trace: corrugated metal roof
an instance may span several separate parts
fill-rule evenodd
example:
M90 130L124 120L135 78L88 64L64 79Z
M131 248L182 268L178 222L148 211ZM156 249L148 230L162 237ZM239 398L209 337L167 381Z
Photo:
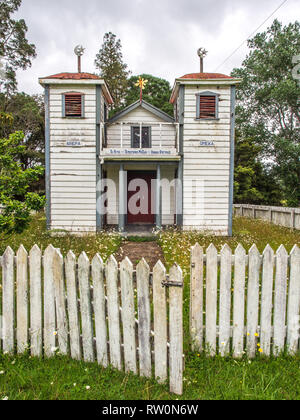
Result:
M101 77L98 76L94 74L88 73L61 73L53 75L43 78L46 79L54 79L73 80L84 80L88 79L97 80L101 80Z
M233 77L218 73L190 73L192 74L187 74L179 78L182 79L201 79L199 80L205 79L203 80L212 79L233 79L231 78Z

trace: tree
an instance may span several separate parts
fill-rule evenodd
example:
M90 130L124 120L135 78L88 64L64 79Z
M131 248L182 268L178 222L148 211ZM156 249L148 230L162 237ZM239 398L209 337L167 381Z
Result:
M273 172L264 166L259 159L261 151L261 146L257 145L251 137L243 137L237 129L235 144L235 168L234 191L234 202L237 203L258 204L273 205L280 205L283 197L279 181Z
M0 137L7 137L15 131L22 131L24 134L24 141L23 145L27 146L19 157L20 160L24 169L31 167L37 164L44 164L44 145L45 141L44 130L44 101L42 95L28 95L24 93L17 93L7 98L4 94L0 94L0 109L13 116L13 122L9 125L5 125L0 128Z
M140 88L136 86L137 80L141 77L148 81L144 90L143 91L143 99L158 108L165 112L171 116L173 116L173 107L170 103L171 87L168 81L164 79L160 78L147 74L143 74L140 76L133 76L129 79L127 93L125 97L124 105L127 106L134 102L138 100L140 96Z
M240 77L242 82L238 90L238 105L237 112L239 119L238 127L245 138L250 135L253 139L254 143L261 146L260 158L262 162L267 162L273 172L282 182L283 191L289 205L299 205L300 199L300 137L299 132L300 114L297 102L300 96L300 88L293 76L293 57L300 53L300 23L296 22L283 27L276 19L267 31L256 35L253 39L248 41L250 52L243 63L241 69L236 69L231 73L235 77Z
M9 94L15 91L17 86L16 77L16 69L26 69L31 66L31 59L36 58L36 50L34 45L29 43L25 36L28 29L24 20L23 19L15 20L11 17L19 8L23 0L0 0L0 57L3 68L3 72L0 73L0 88L5 90Z
M44 171L43 167L39 166L23 170L18 157L24 147L22 143L24 135L22 132L15 132L7 138L0 138L0 205L4 207L0 215L0 231L11 232L15 231L19 232L26 227L29 221L31 210L40 210L46 202L44 197L30 191L30 187L32 183L37 181Z
M115 34L109 32L104 35L103 44L96 57L95 64L96 68L100 70L100 76L104 78L108 85L114 99L114 107L119 108L123 103L128 84L127 80L131 72L127 70L128 65L123 62L122 47L120 39L117 39Z

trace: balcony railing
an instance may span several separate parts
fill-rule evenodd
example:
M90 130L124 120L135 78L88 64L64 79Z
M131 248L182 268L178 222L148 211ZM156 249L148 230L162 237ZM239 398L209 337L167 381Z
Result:
M100 148L102 156L113 155L152 155L153 157L158 154L161 155L179 155L179 123L157 122L158 121L141 122L119 122L111 124L101 124ZM142 147L142 131L143 127L151 127L151 147ZM139 147L132 147L131 132L131 127L140 127L140 142Z

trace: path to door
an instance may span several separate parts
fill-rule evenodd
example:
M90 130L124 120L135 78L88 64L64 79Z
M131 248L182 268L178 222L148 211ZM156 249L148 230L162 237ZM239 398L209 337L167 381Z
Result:
M163 264L165 263L163 253L161 247L155 242L125 242L120 248L115 256L118 262L121 262L124 258L128 257L134 266L135 268L139 261L144 258L150 267L151 271L159 259Z

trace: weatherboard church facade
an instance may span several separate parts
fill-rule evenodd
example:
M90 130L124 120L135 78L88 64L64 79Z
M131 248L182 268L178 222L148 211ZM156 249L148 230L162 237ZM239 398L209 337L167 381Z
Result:
M232 235L235 98L235 87L239 80L222 74L210 73L192 73L176 79L170 100L174 107L174 118L141 99L109 119L108 111L114 102L105 80L95 75L81 72L75 73L62 73L38 79L45 90L46 133L46 170L47 226L49 230L61 230L80 233L99 231L109 226L126 233L131 226L147 226L157 228L174 225L185 230L204 230L220 235Z

